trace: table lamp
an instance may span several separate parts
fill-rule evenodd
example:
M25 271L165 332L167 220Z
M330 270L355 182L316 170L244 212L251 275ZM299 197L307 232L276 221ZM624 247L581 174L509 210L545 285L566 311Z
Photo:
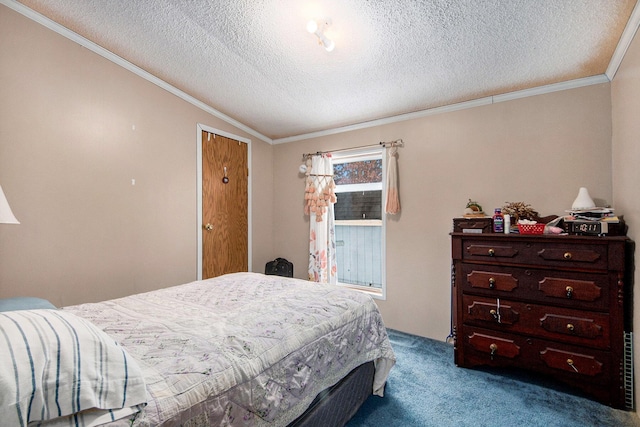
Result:
M13 224L20 224L19 222L13 214L6 198L3 191L0 185L0 223Z

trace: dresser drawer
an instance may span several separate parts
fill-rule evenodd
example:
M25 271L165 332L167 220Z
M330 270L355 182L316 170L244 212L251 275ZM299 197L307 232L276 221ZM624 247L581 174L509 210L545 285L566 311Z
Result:
M585 273L540 269L491 265L466 264L462 263L457 274L461 275L459 282L462 292L497 298L512 298L547 304L559 305L569 308L577 308L591 310L606 311L609 304L609 287L610 279L606 273Z
M610 345L610 319L608 314L603 313L574 310L513 301L502 299L493 299L468 295L464 295L462 299L463 321L464 325L474 325L496 330L514 332L534 337L602 349L608 349Z
M464 260L503 264L520 264L544 267L606 270L608 266L608 260L607 245L599 244L586 244L578 245L566 243L552 243L544 240L540 241L524 239L521 241L517 240L497 239L486 238L481 240L462 238L462 259Z
M604 384L609 383L613 370L610 353L604 351L525 337L516 334L512 334L478 328L465 327L463 341L465 358L464 362L468 365L521 366L526 366L531 369L565 379L585 381Z

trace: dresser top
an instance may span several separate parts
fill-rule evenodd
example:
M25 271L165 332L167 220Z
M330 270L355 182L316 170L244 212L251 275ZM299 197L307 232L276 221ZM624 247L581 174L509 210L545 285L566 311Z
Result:
M626 236L600 236L572 235L562 234L558 235L554 234L527 234L511 233L507 234L501 233L476 233L452 232L449 234L453 237L462 237L466 239L476 239L480 240L493 239L502 239L511 240L516 239L520 241L530 240L538 242L545 241L557 242L560 241L573 241L576 243L584 243L622 241L626 241L631 240Z

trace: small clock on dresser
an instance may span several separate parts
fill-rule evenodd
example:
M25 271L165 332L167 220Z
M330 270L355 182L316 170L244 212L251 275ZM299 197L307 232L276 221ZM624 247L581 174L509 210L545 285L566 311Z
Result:
M484 365L499 367L517 367L545 374L572 387L601 402L617 408L631 409L633 405L633 379L630 342L631 320L629 272L633 257L633 242L623 236L610 237L500 234L480 234L453 232L451 236L453 265L452 276L455 364L461 367Z

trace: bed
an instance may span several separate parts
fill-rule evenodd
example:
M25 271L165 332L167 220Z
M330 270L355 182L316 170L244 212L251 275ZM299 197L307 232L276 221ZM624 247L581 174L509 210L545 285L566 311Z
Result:
M371 394L383 396L384 386L395 359L382 318L372 298L363 293L339 287L256 273L235 273L215 278L98 303L81 304L57 310L42 308L0 312L0 419L21 425L36 421L42 425L175 426L291 426L342 425L353 415L361 403ZM65 363L70 364L69 373L64 372Z

